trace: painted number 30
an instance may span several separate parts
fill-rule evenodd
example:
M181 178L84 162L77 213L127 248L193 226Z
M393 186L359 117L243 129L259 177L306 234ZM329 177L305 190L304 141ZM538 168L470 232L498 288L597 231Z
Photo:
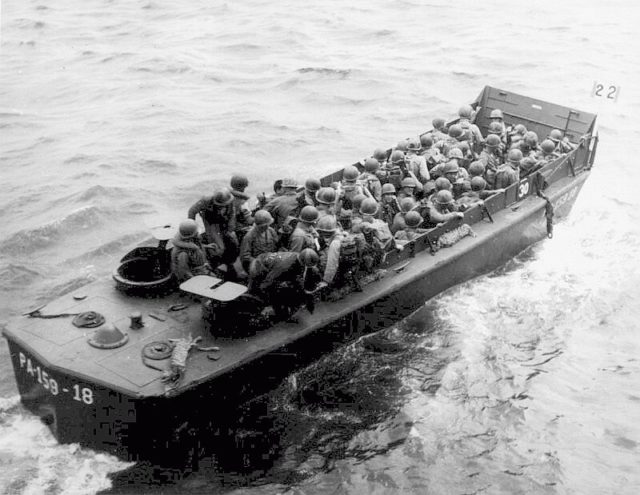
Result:
M518 189L519 197L522 197L526 195L529 191L530 186L529 185L529 181L523 181L519 186L519 191Z
M594 85L592 96L606 99L616 101L620 90L620 86L610 85L606 85L601 83L595 82Z

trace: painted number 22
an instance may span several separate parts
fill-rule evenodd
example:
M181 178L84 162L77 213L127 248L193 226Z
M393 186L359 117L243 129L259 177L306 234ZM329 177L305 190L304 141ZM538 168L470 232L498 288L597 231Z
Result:
M618 96L620 91L620 87L613 85L606 85L601 83L595 82L593 87L592 96L602 98L609 100L617 101Z

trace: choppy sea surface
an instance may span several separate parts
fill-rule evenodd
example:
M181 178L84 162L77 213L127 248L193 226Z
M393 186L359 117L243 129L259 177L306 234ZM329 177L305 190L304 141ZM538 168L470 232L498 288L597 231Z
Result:
M44 425L20 406L6 344L0 344L0 492L13 494L140 493L199 493L634 494L640 491L640 240L638 145L640 121L639 8L635 2L359 1L223 1L3 0L1 4L0 104L0 324L38 304L106 276L125 252L149 237L149 227L167 219L180 220L194 200L242 169L250 178L249 193L267 192L275 178L292 174L299 180L321 175L429 128L432 117L452 117L460 104L472 101L486 84L598 113L600 138L596 166L569 219L556 227L554 239L537 244L500 270L453 288L384 332L392 350L374 352L361 341L350 344L291 376L268 399L281 434L279 453L267 469L251 476L227 472L216 464L160 481L143 468L76 445L58 445ZM594 82L621 87L616 103L592 96ZM300 400L299 386L311 383L314 401Z

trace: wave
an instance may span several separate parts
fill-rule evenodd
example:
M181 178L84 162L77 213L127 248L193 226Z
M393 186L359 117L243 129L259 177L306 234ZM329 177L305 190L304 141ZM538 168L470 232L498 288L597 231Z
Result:
M129 70L135 72L145 72L157 74L181 74L193 71L192 67L187 64L181 63L169 63L162 59L156 57L129 67Z
M318 74L325 76L337 76L341 79L347 78L352 72L350 69L336 69L320 67L305 67L296 70L296 72L303 74L311 73Z
M15 404L18 400L14 397L0 401L0 411L2 419L0 423L0 436L3 440L0 452L0 460L3 466L3 473L1 478L3 493L95 493L112 487L108 474L130 467L131 463L125 463L112 456L81 448L76 444L59 445L46 427L36 417L22 413Z
M29 254L52 245L59 239L66 235L72 235L82 231L92 230L97 226L103 223L105 216L105 212L100 208L93 206L87 206L78 209L72 212L65 217L36 228L19 231L0 243L0 252L16 255L21 254Z
M84 264L88 262L95 263L99 258L106 257L119 257L125 254L126 250L132 246L139 244L147 240L151 241L148 232L138 232L124 235L123 235L96 248L86 252L76 257L64 261L71 264L80 263ZM72 286L78 283L78 280L86 280L92 278L85 275L74 282L66 282L60 285L61 287L66 286Z
M15 290L19 290L41 278L43 274L33 268L33 265L28 266L10 263L0 267L0 285L3 289L8 291Z
M160 172L172 172L178 169L178 165L173 161L169 160L169 161L150 159L145 159L134 162L133 167L138 170L146 172L151 172L155 173Z

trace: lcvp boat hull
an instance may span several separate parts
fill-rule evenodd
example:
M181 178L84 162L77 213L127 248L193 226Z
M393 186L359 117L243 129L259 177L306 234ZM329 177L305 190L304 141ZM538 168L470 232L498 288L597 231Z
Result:
M224 425L232 424L235 411L233 406L267 389L288 373L339 343L385 327L410 313L430 298L452 286L498 267L535 242L547 237L547 223L545 215L545 201L535 196L530 196L521 202L494 214L494 224L486 220L473 225L477 237L468 237L432 256L426 251L418 254L401 273L392 275L380 290L380 297L373 297L363 306L344 309L342 303L340 317L304 337L251 361L229 373L198 385L175 397L133 397L83 378L65 373L29 349L28 343L7 337L19 390L24 406L47 422L58 441L65 443L75 442L101 450L107 450L121 457L131 459L179 456L194 451L205 436L228 437ZM547 192L558 220L567 216L589 174L586 170L579 175L556 182Z

